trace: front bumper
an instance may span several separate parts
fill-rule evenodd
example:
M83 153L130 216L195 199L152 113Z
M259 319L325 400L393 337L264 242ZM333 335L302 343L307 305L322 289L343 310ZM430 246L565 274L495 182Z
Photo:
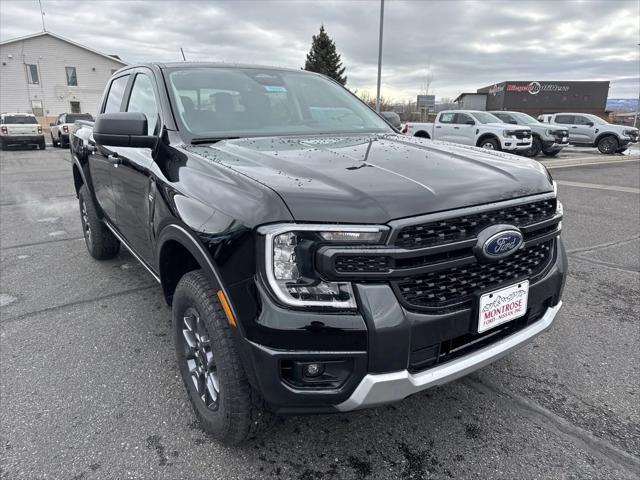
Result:
M477 314L474 307L438 315L408 310L401 304L389 284L355 284L360 307L358 312L324 313L285 309L272 300L266 289L257 281L257 293L260 311L255 328L248 329L242 341L245 363L250 380L274 411L281 413L306 413L348 411L400 400L419 391L457 379L498 359L532 340L551 326L561 305L561 296L566 274L567 262L561 239L557 238L554 258L546 273L531 283L529 291L529 310L522 322L502 332L495 328L496 335L475 335ZM330 388L317 389L311 385L300 388L284 378L285 367L292 362L349 362L350 372L339 382ZM459 355L438 357L443 344L471 336L469 346L461 347Z
M4 145L37 145L45 143L44 134L38 135L4 135L0 136L0 141Z
M464 376L493 362L531 341L538 335L549 329L561 307L562 301L555 306L548 308L543 317L531 325L489 346L468 355L425 371L413 374L406 370L396 372L379 374L367 374L349 398L335 407L340 411L347 411L380 405L400 400L420 391L452 381Z
M542 142L543 147L543 151L557 151L561 150L569 145L569 143L568 139L564 142L560 141L560 142L553 140L546 140Z
M523 151L531 148L532 142L532 137L520 139L515 137L509 137L505 138L500 138L502 149L506 151Z

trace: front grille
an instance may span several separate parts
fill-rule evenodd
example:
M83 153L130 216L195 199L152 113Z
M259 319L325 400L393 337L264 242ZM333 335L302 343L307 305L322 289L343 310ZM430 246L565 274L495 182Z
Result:
M554 216L556 212L556 199L548 199L535 202L492 210L438 221L404 227L400 232L395 242L395 246L408 249L413 249L438 245L461 241L473 238L482 230L490 225L501 224L507 224L522 227L548 219Z
M379 272L388 270L389 266L389 259L386 257L380 257L359 255L361 256L340 256L336 258L335 265L336 271L343 273L372 272Z
M516 131L515 133L515 137L518 139L527 139L531 137L531 132L525 131Z
M475 263L434 272L419 276L406 278L391 283L394 289L405 305L411 308L430 310L439 314L471 306L475 294L480 292L526 279L533 279L544 272L550 263L553 256L553 240L521 249L509 257L490 263Z

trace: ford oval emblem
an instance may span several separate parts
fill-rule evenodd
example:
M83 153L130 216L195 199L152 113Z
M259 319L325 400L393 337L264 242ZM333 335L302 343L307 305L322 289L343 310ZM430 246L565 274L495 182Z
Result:
M482 252L488 259L496 259L505 257L515 252L523 243L523 237L521 232L515 228L511 230L504 230L494 234L484 241L482 248Z

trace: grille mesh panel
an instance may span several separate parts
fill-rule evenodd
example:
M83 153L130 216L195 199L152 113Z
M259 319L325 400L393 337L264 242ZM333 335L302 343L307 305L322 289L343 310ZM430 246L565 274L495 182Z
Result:
M507 224L522 227L551 218L556 213L556 199L549 199L526 204L509 207L422 224L404 227L400 232L395 242L395 246L408 249L412 249L456 242L474 238L482 229L495 224Z
M408 305L420 308L434 309L441 313L457 309L463 308L472 301L473 295L478 292L521 280L534 277L542 273L549 264L552 258L552 249L553 241L549 241L523 249L506 258L492 263L478 263L452 268L415 277L407 278L393 282L395 289Z

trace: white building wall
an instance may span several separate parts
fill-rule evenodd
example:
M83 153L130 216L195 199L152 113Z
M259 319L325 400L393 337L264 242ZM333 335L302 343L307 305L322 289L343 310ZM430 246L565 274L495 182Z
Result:
M70 101L79 101L81 113L90 113L95 116L104 88L113 71L122 68L124 64L49 35L43 35L0 45L0 112L32 112L31 100L41 100L45 116L54 117L62 113L71 112ZM26 64L38 64L39 84L29 84L27 80ZM68 86L65 67L76 67L77 86Z

